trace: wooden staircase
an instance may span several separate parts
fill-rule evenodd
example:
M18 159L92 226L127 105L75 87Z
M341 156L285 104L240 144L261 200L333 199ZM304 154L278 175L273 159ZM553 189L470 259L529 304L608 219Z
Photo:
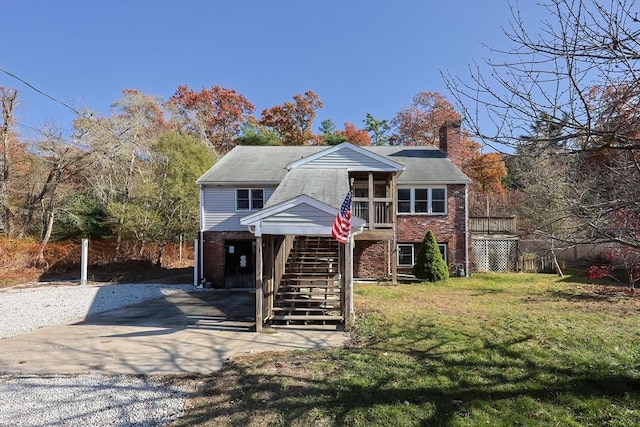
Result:
M286 264L284 274L276 291L274 300L273 315L271 319L271 324L334 324L343 322L343 307L338 264L339 255L337 242L330 238L297 236L294 242Z

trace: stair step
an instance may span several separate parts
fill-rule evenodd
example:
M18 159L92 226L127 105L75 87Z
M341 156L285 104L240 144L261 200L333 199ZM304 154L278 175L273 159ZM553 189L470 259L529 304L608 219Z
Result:
M341 296L340 292L324 292L302 291L294 290L289 292L287 291L278 291L276 294L276 300L283 298L292 298L292 295L298 296L300 301L310 300L308 299L315 300L311 297L320 297L328 299L326 300L333 299L331 297L339 297ZM314 299L318 301L318 298Z
M318 292L326 292L324 291L320 291L324 289L328 291L330 290L333 292L340 292L340 285L324 284L310 284L308 283L304 284L292 282L293 283L283 283L278 287L278 291L283 291L285 290L290 291L294 291L302 289L318 289Z
M339 307L324 308L324 309L304 307L284 306L275 306L272 311L273 314L291 314L314 315L341 315L341 308Z
M338 321L343 322L343 316L339 315L332 316L322 315L274 315L271 320L282 321L290 321L288 320L295 321Z
M313 308L317 307L319 309L327 309L335 307L340 305L340 299L311 299L303 300L291 298L279 298L275 300L275 303L294 303L305 304L309 305L313 304ZM274 305L278 306L282 307L282 305Z
M275 294L277 299L286 298L296 298L302 301L309 300L309 299L318 301L321 300L338 300L341 296L340 292L313 291L303 291L294 290L290 291L279 291Z
M303 272L286 272L284 275L284 279L292 276L297 277L301 276L304 277L318 277L320 278L325 277L329 279L337 279L337 273L331 273L324 271L307 271Z
M315 277L317 278L303 277L292 277L288 278L282 278L280 286L290 285L305 286L324 286L339 287L341 282L337 279L325 278Z

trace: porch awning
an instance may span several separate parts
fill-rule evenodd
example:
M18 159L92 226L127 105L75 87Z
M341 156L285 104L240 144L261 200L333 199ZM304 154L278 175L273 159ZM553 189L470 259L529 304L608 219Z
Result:
M309 169L299 168L290 171L275 191L262 210L242 218L239 223L247 226L257 236L264 234L330 236L333 223L344 198L349 190L348 171L344 169ZM352 229L354 233L361 232L366 222L360 218L352 217Z

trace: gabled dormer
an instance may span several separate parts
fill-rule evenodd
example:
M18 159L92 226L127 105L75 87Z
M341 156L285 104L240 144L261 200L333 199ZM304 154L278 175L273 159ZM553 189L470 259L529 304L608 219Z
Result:
M346 169L350 172L358 171L371 172L400 172L405 170L405 166L363 148L347 142L345 142L313 154L288 164L287 169L289 170L300 167L309 168L332 169L330 168Z
M395 222L396 203L394 195L397 187L397 177L405 170L405 166L364 148L346 142L318 152L287 165L288 170L301 168L308 169L343 169L348 172L348 176L353 192L352 215L366 221L365 235L377 230L377 238L389 238L386 234L391 233Z

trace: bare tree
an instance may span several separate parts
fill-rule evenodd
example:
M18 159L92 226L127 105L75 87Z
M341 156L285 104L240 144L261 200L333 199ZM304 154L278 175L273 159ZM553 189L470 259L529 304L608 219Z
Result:
M631 107L638 107L637 89L640 75L640 5L634 0L593 1L583 0L551 0L540 6L546 9L548 17L540 29L528 29L517 7L512 9L513 20L504 35L513 43L512 49L506 51L491 49L492 56L503 60L486 60L483 65L475 63L470 70L470 81L447 75L445 81L463 112L471 131L488 143L496 143L516 148L521 141L520 137L529 133L531 124L538 120L541 113L547 114L551 122L562 123L565 131L546 140L539 140L539 145L563 146L571 151L597 147L638 148L639 142L637 133L621 127L601 128L598 124L598 108L594 108L593 91L605 91L620 87L619 97ZM493 128L481 127L480 114L492 120Z
M473 134L495 148L521 148L524 142L529 146L527 152L519 154L541 161L538 166L548 163L549 167L542 173L546 180L540 180L538 188L551 185L546 194L554 199L553 217L565 226L572 225L565 232L566 239L580 241L606 241L640 249L640 230L634 218L640 217L640 95L640 4L635 0L550 0L539 6L546 9L548 18L537 28L529 27L516 7L512 7L512 22L504 33L514 46L509 50L490 50L494 58L471 67L469 80L449 75L443 76L467 122L467 126ZM539 133L533 138L522 138L531 135L531 123L540 123L542 117L548 131ZM493 125L481 124L481 117L489 117ZM539 223L536 232L546 232Z
M15 215L11 207L9 191L9 185L12 173L13 165L13 161L12 154L15 143L15 136L12 131L12 127L15 119L13 110L17 102L18 91L0 86L0 101L2 109L2 123L0 129L0 140L2 144L0 148L0 223L4 228L6 234L10 237L14 235L13 223Z

